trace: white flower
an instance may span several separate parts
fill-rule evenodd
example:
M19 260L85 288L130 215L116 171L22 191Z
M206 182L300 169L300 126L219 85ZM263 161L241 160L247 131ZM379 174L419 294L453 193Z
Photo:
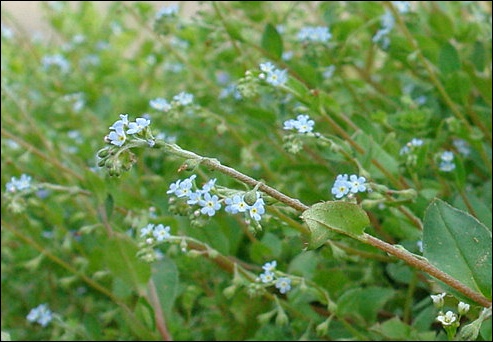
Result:
M436 317L437 321L441 322L443 326L449 326L453 324L453 323L457 321L457 317L456 314L451 311L448 311L444 314L440 314L437 318Z

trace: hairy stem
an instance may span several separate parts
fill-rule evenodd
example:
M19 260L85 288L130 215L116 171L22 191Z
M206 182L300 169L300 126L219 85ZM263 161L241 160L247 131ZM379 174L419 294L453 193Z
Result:
M365 234L360 237L350 235L355 238L364 243L371 245L404 261L411 266L425 272L460 292L483 306L488 307L492 305L491 301L480 293L474 291L449 275L443 272L429 263L426 259L418 257L406 250L397 247L368 234ZM171 144L161 141L157 141L155 147L159 147L164 148L167 152L185 159L194 160L207 167L212 170L216 170L237 180L260 190L292 208L302 212L310 208L298 200L290 197L269 186L262 183L230 167L223 165L216 159L204 157L190 151L185 150L175 144Z

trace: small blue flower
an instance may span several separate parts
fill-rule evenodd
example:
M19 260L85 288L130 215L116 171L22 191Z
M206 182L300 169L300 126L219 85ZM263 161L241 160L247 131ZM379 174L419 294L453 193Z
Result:
M409 1L391 1L398 11L403 14L409 12L410 8L411 5Z
M462 139L454 139L453 142L454 147L456 148L459 153L466 157L470 155L471 151L471 150L470 146L468 142Z
M145 227L141 228L140 233L140 237L146 237L151 236L154 228L154 224L149 224Z
M128 119L128 114L120 114L120 120L117 120L113 125L109 127L109 129L114 130L118 129L122 129L126 126L127 126L129 122Z
M188 196L187 204L193 205L194 204L198 204L201 199L202 201L202 194L200 191L196 191L194 192L190 192Z
M260 70L267 74L273 72L276 68L274 64L270 62L264 62L266 63L261 63L259 66Z
M322 42L320 43L328 42L332 36L330 32L328 27L320 26L314 27L316 26L308 26L300 29L297 37L299 41L306 42Z
M308 133L313 131L314 123L314 121L310 119L311 118L307 115L300 115L302 114L298 115L296 120L293 119L287 120L284 123L283 129L288 130L292 130L294 129L298 131L298 133Z
M160 242L170 237L170 227L168 226L165 227L163 224L158 224L154 229L152 234L156 239L159 243Z
M281 277L276 280L275 287L279 289L279 291L283 294L287 293L291 288L291 279L286 277Z
M47 304L41 304L35 308L31 309L29 313L26 318L28 321L33 323L37 323L44 327L46 326L50 323L53 318L52 313Z
M186 106L192 103L194 98L193 95L185 92L181 92L173 97L173 100L177 102L181 105L184 106Z
M281 69L277 69L272 72L267 74L266 82L274 86L280 86L284 85L287 81L288 80L287 71L286 69L280 70Z
M67 73L70 69L70 64L68 60L66 58L59 54L53 54L55 55L51 55L43 57L42 62L43 68L48 69L54 66L58 68L59 68L62 73Z
M121 147L125 142L126 140L126 136L124 131L123 126L121 127L116 127L114 131L111 131L107 137L108 137L110 143L117 146Z
M214 187L217 180L218 179L214 179L216 178L210 180L203 185L201 190L198 191L201 193L206 193L212 190Z
M166 99L162 98L155 98L155 99L149 101L150 106L155 109L160 111L167 112L172 109L172 106L171 105Z
M292 59L294 55L294 52L292 51L284 51L282 54L281 59L285 61L288 61Z
M348 182L346 181L336 181L333 186L331 190L331 192L337 199L341 198L347 194L349 193L350 186Z
M418 147L422 146L424 142L422 139L414 138L412 140L407 143L400 149L399 154L402 155L409 153L416 149Z
M250 206L244 201L244 196L236 195L235 195L231 198L226 198L225 201L226 206L225 211L232 214L235 214L239 212L244 212L249 209Z
M378 43L381 42L383 47L387 48L390 43L390 41L388 37L387 37L393 28L395 24L395 20L391 12L387 10L386 10L384 14L381 17L381 27L377 32L372 39L374 43Z
M19 179L12 177L10 181L6 185L6 191L9 192L13 192L20 191L31 188L31 180L32 180L31 176L25 175L27 174L22 174Z
M262 216L265 212L264 204L265 204L262 198L258 198L254 204L249 208L249 214L251 218L257 221L260 221L261 219L261 214Z
M333 186L331 192L337 199L341 198L349 193L353 193L362 192L366 191L366 178L355 175L348 176L347 174L341 174L337 176Z
M336 69L336 66L334 65L330 65L324 69L323 73L323 77L326 79L328 79L332 77Z
M260 275L260 279L262 282L263 283L269 283L275 280L275 275L271 272L269 272L267 271L261 274Z
M262 269L266 272L274 272L276 267L277 267L277 262L278 261L274 260L270 262L266 262L262 267Z
M447 162L441 161L439 165L439 169L444 172L450 172L454 170L456 166L455 163L451 162Z
M446 172L450 172L454 170L456 166L454 162L453 163L454 156L453 152L449 151L444 151L441 155L440 157L441 161L439 165L439 169L442 171Z
M173 5L166 6L161 8L156 14L156 20L160 19L164 17L170 17L174 16L178 13L179 7L177 4L171 4Z
M214 216L216 211L220 209L221 208L221 204L219 203L219 199L217 195L212 195L212 197L209 193L205 193L203 199L199 200L198 204L203 208L200 210L202 214L206 214L209 216Z
M363 177L359 177L356 175L351 175L349 180L350 188L350 192L354 193L367 191L366 190L366 185L365 187L366 179Z
M139 133L145 129L146 127L150 125L150 121L149 119L141 118L137 118L135 122L130 122L128 125L129 128L126 133L129 134L134 134Z
M190 195L192 186L193 186L193 181L196 177L196 175L193 175L188 178L183 180L179 180L174 183L171 184L168 191L167 190L167 194L173 194L177 196L178 197L187 197Z
M449 162L453 161L454 157L454 156L453 152L449 151L444 151L441 156L441 160L445 162Z

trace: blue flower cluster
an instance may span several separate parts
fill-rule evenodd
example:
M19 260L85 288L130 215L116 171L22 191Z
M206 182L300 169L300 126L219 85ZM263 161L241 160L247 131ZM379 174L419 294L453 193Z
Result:
M314 121L310 119L311 118L307 115L300 115L302 114L298 115L296 121L295 119L291 119L284 122L284 126L283 129L288 130L292 130L294 129L298 131L298 133L308 133L313 131L314 123Z
M174 108L180 107L184 107L192 104L194 99L194 95L186 92L181 92L174 96L171 102L170 102L164 98L156 98L149 101L149 104L153 109L164 112L168 112Z
M140 230L140 237L144 239L146 243L150 245L156 242L161 242L167 239L171 236L170 231L170 227L162 224L155 225L153 224L149 224Z
M400 149L399 153L400 155L404 155L409 153L413 151L417 148L422 146L423 145L423 141L422 139L414 138L412 140L407 143Z
M259 78L264 79L268 83L274 86L281 86L287 83L288 78L287 69L279 69L274 66L270 61L265 63L261 63L259 67L262 72L259 76Z
M297 36L298 40L304 42L317 42L324 43L329 41L332 36L330 32L328 27L322 26L308 26L300 29Z
M120 120L118 120L111 126L109 128L111 131L106 138L107 141L112 144L120 147L124 144L127 139L127 135L136 135L142 132L149 126L151 121L145 118L137 118L135 122L128 122L128 114L120 114ZM148 140L149 145L151 145L155 142L152 140Z
M453 160L454 160L454 155L452 151L444 151L440 156L440 160L439 169L444 172L450 172L454 170L456 166Z
M263 265L262 268L264 271L257 280L265 284L270 284L274 283L275 287L279 289L280 293L284 294L288 292L291 288L291 279L287 277L276 277L275 270L277 266L277 261L273 260L275 261L268 262Z
M354 174L349 176L346 174L341 174L337 176L333 186L330 192L338 199L339 199L348 194L354 194L359 192L363 192L367 190L366 185L366 181L365 177L360 177Z
M256 192L256 198L253 204L248 204L245 200L245 194L236 194L230 197L220 198L215 192L215 187L216 179L212 179L207 182L199 190L195 185L196 174L188 178L174 182L170 186L166 194L174 195L179 198L185 199L187 204L192 205L200 205L200 213L210 217L214 216L216 212L222 208L222 203L226 204L225 211L232 214L245 213L247 219L252 219L256 221L260 221L262 216L265 212L264 202L260 195L260 193Z
M48 325L52 320L53 319L52 312L49 308L47 304L45 303L46 304L41 304L35 308L31 309L29 313L26 318L29 322L36 323L37 323L44 327Z
M18 180L17 178L12 176L11 181L6 184L6 191L12 193L23 190L28 189L31 187L31 176L25 175L27 174L22 174Z

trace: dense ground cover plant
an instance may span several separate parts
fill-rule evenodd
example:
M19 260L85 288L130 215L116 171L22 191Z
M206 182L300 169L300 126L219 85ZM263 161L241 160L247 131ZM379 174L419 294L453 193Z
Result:
M195 16L184 16L176 5L157 8L147 2L115 2L102 13L93 2L56 2L45 3L46 17L58 35L54 40L20 32L8 13L2 12L2 251L2 339L35 340L491 340L491 2L203 2Z

